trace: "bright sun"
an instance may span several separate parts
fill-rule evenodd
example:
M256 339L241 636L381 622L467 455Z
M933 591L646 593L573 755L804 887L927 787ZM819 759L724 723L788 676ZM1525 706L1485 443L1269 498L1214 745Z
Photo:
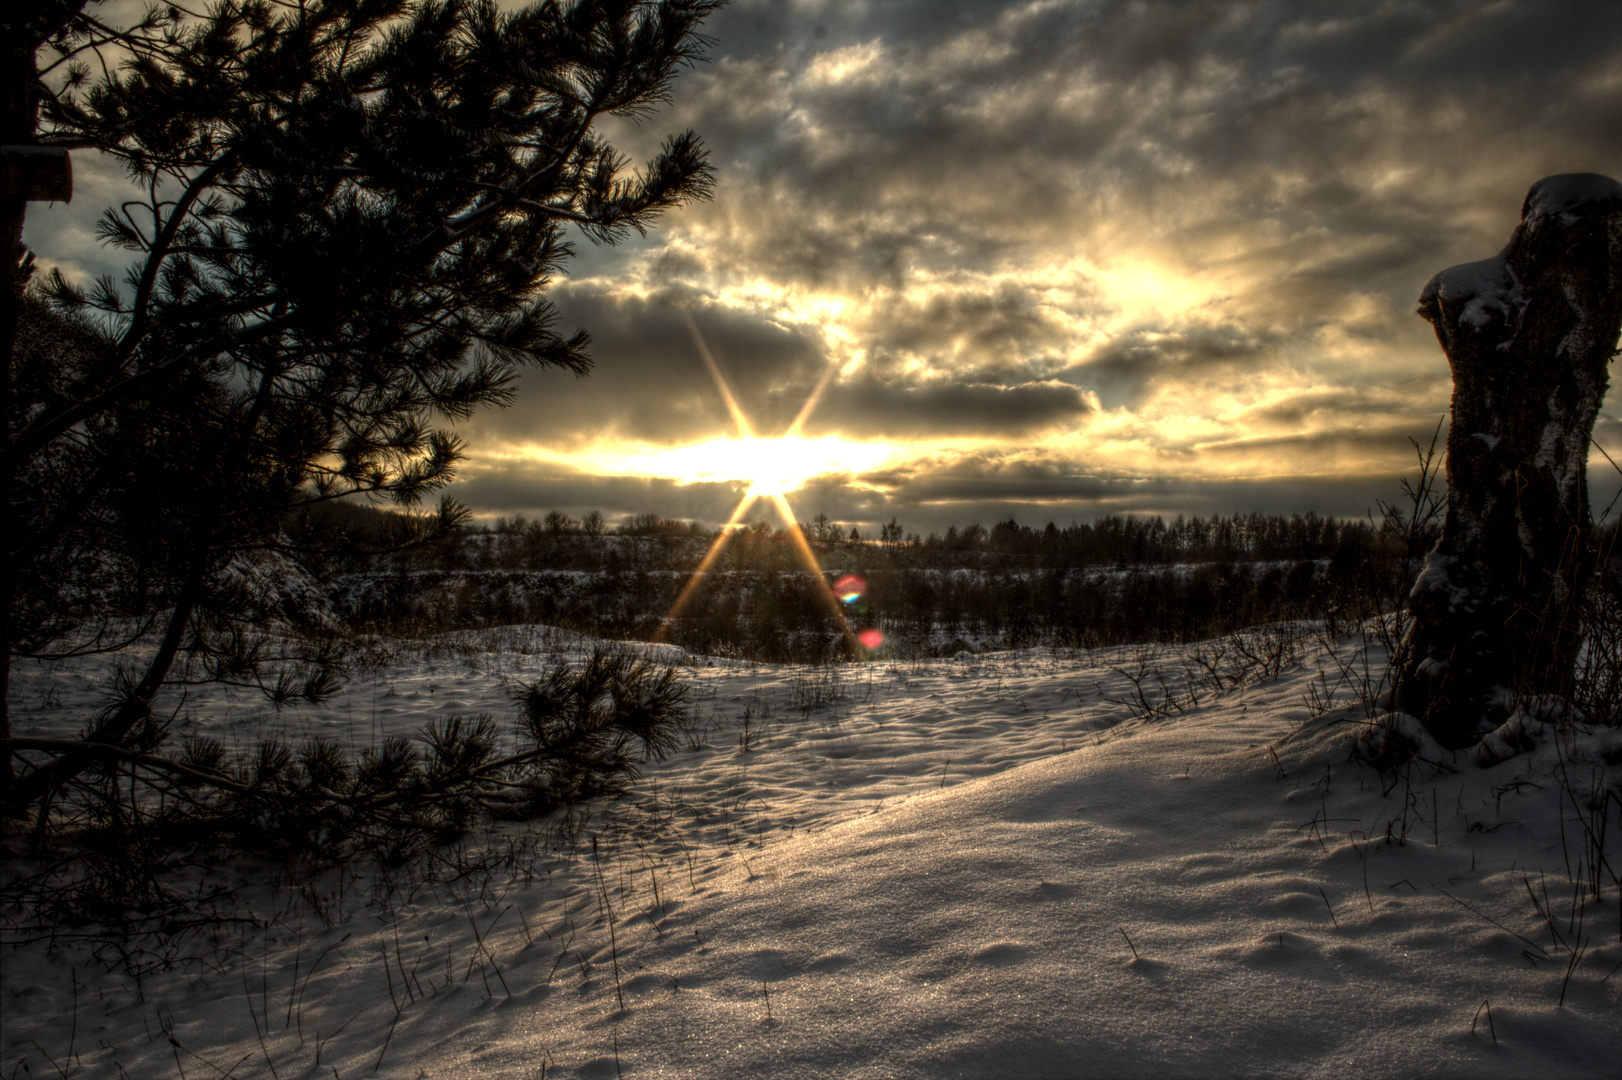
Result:
M810 440L799 434L835 375L836 366L829 364L784 434L775 438L759 438L694 323L687 319L696 346L734 422L738 435L680 447L657 449L619 461L621 472L674 479L681 482L747 482L749 487L672 606L663 625L670 626L693 597L701 581L725 548L733 528L759 500L773 504L807 572L821 580L823 573L818 557L797 525L794 509L786 496L817 476L866 472L894 456L894 448L885 444L853 442L830 436ZM854 655L880 647L884 636L872 626L856 634L845 614L841 599L825 588L822 595Z
M850 441L831 436L812 438L789 435L777 438L718 438L685 446L657 449L617 457L611 465L623 474L665 477L683 483L744 481L750 484L746 497L759 499L793 492L809 480L822 475L855 473L872 469L890 457L893 449L886 445Z

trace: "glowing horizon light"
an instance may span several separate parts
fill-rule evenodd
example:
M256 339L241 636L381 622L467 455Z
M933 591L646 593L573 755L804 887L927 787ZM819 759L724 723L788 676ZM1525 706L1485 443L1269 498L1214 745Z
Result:
M878 649L884 642L884 636L879 630L870 628L862 631L857 635L858 639L863 646L870 650Z
M749 482L746 498L767 498L792 492L818 476L859 473L870 470L893 457L894 449L886 444L856 442L836 436L807 437L791 434L773 438L750 435L715 438L698 443L620 455L607 455L597 464L624 475L656 476L684 483L715 482Z
M764 440L757 438L745 413L738 403L691 317L686 319L696 347L709 370L737 428L737 438L713 440L699 447L724 447L726 467L719 472L719 477L749 480L750 485L701 562L675 600L654 638L660 640L694 595L701 580L719 556L736 526L756 500L773 503L804 567L822 583L822 567L800 527L786 494L812 477L836 470L825 467L831 458L804 452L810 446L838 446L844 453L840 462L849 463L850 448L861 447L875 454L872 464L890 455L891 451L833 438L806 440L798 432L817 406L835 370L830 364L783 436ZM854 635L840 603L831 591L821 593L850 650L868 639ZM752 459L737 456L743 445L761 451ZM883 641L882 635L874 634L871 650ZM681 448L691 455L698 447Z

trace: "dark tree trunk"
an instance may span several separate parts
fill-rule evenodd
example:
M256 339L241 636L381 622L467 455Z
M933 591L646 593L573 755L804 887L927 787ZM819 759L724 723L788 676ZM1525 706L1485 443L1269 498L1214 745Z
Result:
M1402 650L1395 702L1399 710L1417 717L1443 746L1467 746L1485 725L1495 726L1529 695L1568 695L1578 646L1577 615L1589 571L1588 542L1591 523L1586 478L1589 442L1622 325L1622 183L1589 173L1547 177L1531 187L1510 244L1497 257L1437 273L1421 294L1419 313L1432 323L1453 371L1454 389L1447 453L1448 501L1443 536L1427 560L1409 600L1413 621Z
M22 234L27 199L21 191L0 190L0 356L5 362L5 373L0 385L0 414L7 426L7 442L0 465L0 482L8 499L7 520L16 512L9 506L17 464L10 450L12 364L23 283L20 263L23 255ZM34 54L41 37L33 24L11 15L0 26L5 42L0 48L0 145L23 145L33 142L36 108L34 95L36 78ZM0 537L0 739L10 738L9 705L9 679L11 659L11 614L15 585L12 551L16 543L13 528L9 523ZM9 752L0 754L0 793L9 790L13 775Z

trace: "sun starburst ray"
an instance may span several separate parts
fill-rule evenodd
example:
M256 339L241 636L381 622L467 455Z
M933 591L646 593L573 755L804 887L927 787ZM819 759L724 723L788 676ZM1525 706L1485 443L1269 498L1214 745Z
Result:
M755 501L755 497L746 495L739 503L692 575L686 583L662 621L654 637L655 642L661 641L694 594L708 571L723 551L732 531Z
M746 415L734 396L710 350L690 314L684 311L683 315L700 356L707 368L734 422L740 438L749 439L754 438L753 430Z
M701 561L680 592L655 633L654 640L663 640L695 594L751 506L763 499L774 505L797 557L822 587L818 590L840 630L848 655L861 656L864 652L861 641L853 631L838 598L823 579L823 570L781 487L782 478L759 476L754 479ZM691 316L684 312L684 317L698 352L716 385L742 440L757 442L752 427ZM834 365L829 365L781 439L798 439L800 431L820 401L837 370Z
M823 573L820 563L798 523L790 504L782 493L770 496L777 508L791 542L809 570L825 586L818 590L826 602L844 638L849 655L861 656L860 644L849 624L839 599L823 580Z
M827 388L838 371L838 365L830 362L825 368L823 373L785 433L785 437L798 436L803 426L821 400Z

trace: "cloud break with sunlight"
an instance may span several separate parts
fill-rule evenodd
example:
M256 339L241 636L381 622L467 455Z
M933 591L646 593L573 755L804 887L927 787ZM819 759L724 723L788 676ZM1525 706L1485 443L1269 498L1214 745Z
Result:
M834 369L830 366L807 397L786 432L778 438L759 438L694 321L685 319L693 341L736 427L738 436L671 450L661 455L668 460L681 459L692 480L746 480L749 486L666 615L663 627L668 628L680 615L750 509L761 499L772 503L805 571L821 580L822 565L804 535L786 495L814 477L828 474L837 461L844 470L857 453L868 452L884 455L887 451L830 437L808 440L798 434L820 402ZM871 627L857 635L847 619L845 608L854 598L836 594L835 587L820 590L851 652L877 649L885 638Z
M858 473L878 467L894 455L888 444L858 442L834 436L811 438L791 434L773 438L751 435L717 438L689 445L592 456L595 467L627 474L665 478L687 484L705 482L748 482L747 498L767 497L791 493L812 479L823 476Z

